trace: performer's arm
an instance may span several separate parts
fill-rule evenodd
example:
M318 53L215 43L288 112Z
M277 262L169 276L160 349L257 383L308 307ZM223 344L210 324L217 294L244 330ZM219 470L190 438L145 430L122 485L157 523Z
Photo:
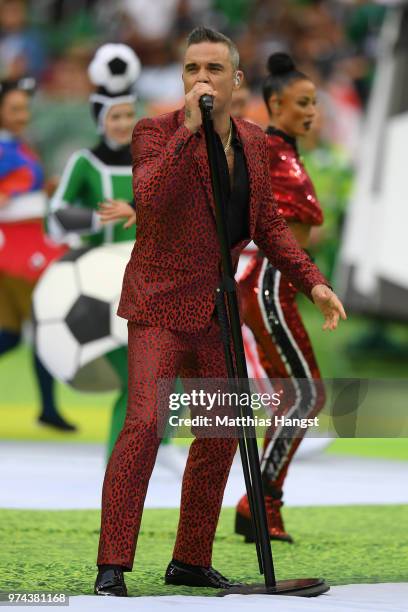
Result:
M143 119L135 126L132 143L133 171L133 187L135 200L138 206L146 206L159 208L165 206L169 201L169 195L173 193L176 198L178 191L188 188L188 175L194 161L193 154L200 140L200 136L195 135L185 125L181 125L169 139L156 121L149 119Z
M10 147L0 144L0 179L7 177L11 173L19 169L20 168L24 167L24 160L18 155L14 149L10 149Z
M86 171L86 167L87 161L80 151L70 157L65 167L57 188L50 201L50 213L54 213L62 208L75 205L82 200L84 187L84 178Z
M48 232L54 240L61 241L73 234L91 234L100 230L101 225L96 211L90 208L80 205L84 196L84 192L87 160L80 152L72 155L65 168L58 187L50 201L48 221Z
M271 193L261 206L258 214L254 240L257 245L264 253L273 266L282 271L296 287L311 299L311 291L314 286L320 284L329 286L328 282L308 256L298 244L284 218L279 214L276 203Z
M0 206L5 206L9 203L9 199L17 196L26 194L33 186L35 182L35 177L30 167L27 162L23 157L20 151L0 144Z
M325 318L323 329L336 329L339 318L346 319L345 311L340 301L330 287L327 281L306 253L301 249L284 219L278 212L277 207L271 192L266 194L264 203L259 210L254 240L272 264L287 276L295 286L314 302Z

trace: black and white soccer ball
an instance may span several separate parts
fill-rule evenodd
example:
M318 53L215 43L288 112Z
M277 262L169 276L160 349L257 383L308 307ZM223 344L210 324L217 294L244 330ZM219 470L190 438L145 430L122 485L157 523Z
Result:
M141 64L138 57L131 48L123 44L108 43L102 46L97 50L93 59L88 68L88 72L91 82L98 87L103 87L107 93L114 96L131 88L140 74L141 70Z
M119 347L127 345L127 322L116 315L124 273L134 242L124 242L93 248L83 248L70 251L62 258L49 266L37 284L33 296L33 313L35 342L37 354L45 366L55 378L81 390L95 391L114 389L118 387L118 379L105 357L107 353Z

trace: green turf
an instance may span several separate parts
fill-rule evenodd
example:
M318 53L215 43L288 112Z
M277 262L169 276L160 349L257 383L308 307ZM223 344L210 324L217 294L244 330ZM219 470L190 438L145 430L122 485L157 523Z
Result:
M273 547L278 579L311 576L324 576L331 585L358 583L397 582L406 581L406 560L408 556L408 509L403 506L353 506L341 507L287 508L285 512L287 527L296 539L296 544L275 543ZM95 559L98 541L99 511L44 511L0 510L0 591L50 591L71 594L91 594L95 573ZM215 595L211 589L190 589L186 587L165 587L162 580L164 570L171 556L177 522L178 511L173 509L151 509L144 512L135 569L127 578L130 595L198 594ZM229 577L252 582L259 580L254 546L243 543L240 537L233 534L233 509L223 509L216 537L213 560L214 566Z
M367 438L345 439L336 439L328 448L326 452L331 454L357 456L371 458L376 458L408 461L408 438Z

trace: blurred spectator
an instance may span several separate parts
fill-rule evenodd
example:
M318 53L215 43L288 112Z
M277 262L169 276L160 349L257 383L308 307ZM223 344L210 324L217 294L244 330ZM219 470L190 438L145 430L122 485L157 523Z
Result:
M78 42L55 59L48 72L46 81L33 104L33 120L30 132L32 140L41 154L45 166L50 175L59 175L67 160L72 152L94 141L94 127L90 116L88 100L91 88L87 73L87 67L92 54L92 49L85 44Z
M230 28L239 26L246 22L250 14L251 6L255 3L251 0L213 0L213 6L216 11L224 17L224 27Z
M28 74L40 79L46 69L47 55L44 40L39 30L29 25L28 20L28 10L26 0L0 0L0 74L2 78L17 79Z
M93 47L79 40L77 43L73 44L55 59L47 74L47 79L44 83L44 89L51 97L61 100L68 99L87 100L91 89L86 70L93 51Z
M353 7L349 9L344 17L344 27L348 38L354 46L355 52L360 58L365 58L367 62L365 68L360 74L355 76L355 85L363 102L367 102L374 71L375 61L378 51L378 35L385 16L386 10L385 6L366 0L361 0L358 2L354 2Z
M301 139L300 143L303 161L314 185L324 213L324 222L322 226L313 228L311 236L310 249L319 267L328 279L332 279L339 247L345 212L349 200L353 177L353 170L348 157L343 147L328 139L326 108L324 104L319 103L317 116L313 128L306 138Z
M72 18L79 13L85 12L89 13L100 0L39 0L44 4L45 4L51 19L54 23L60 23ZM39 2L36 0L36 4Z
M118 4L123 12L129 20L129 26L134 32L134 34L148 40L166 39L170 34L175 24L178 9L180 4L180 0L150 0L122 0Z

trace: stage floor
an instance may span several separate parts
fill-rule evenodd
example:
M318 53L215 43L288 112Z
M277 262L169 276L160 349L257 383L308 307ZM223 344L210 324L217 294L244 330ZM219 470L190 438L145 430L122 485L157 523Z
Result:
M250 596L234 595L223 598L212 597L174 596L126 598L121 599L116 598L114 602L114 609L120 612L134 612L135 608L139 612L171 612L176 609L182 611L206 612L211 608L211 612L225 612L230 610L247 612L266 612L274 609L281 612L405 612L408 599L408 583L398 583L396 584L363 584L332 587L329 592L317 598L306 599L302 598L278 596ZM70 598L70 610L77 612L101 611L101 612L113 610L113 603L110 597L75 596ZM30 611L40 611L44 607L30 606Z
M104 446L95 444L0 441L0 508L43 509L99 509L104 471ZM361 458L321 453L294 463L290 470L285 488L285 502L287 506L317 506L363 504L399 504L408 503L408 488L402 485L407 479L407 462L369 458ZM176 452L177 470L167 468L169 461L169 447L160 447L158 459L150 483L146 503L147 508L178 507L180 498L182 464L188 451L186 447L171 447L170 452ZM224 498L224 506L234 506L245 490L239 456L237 455L233 463Z

